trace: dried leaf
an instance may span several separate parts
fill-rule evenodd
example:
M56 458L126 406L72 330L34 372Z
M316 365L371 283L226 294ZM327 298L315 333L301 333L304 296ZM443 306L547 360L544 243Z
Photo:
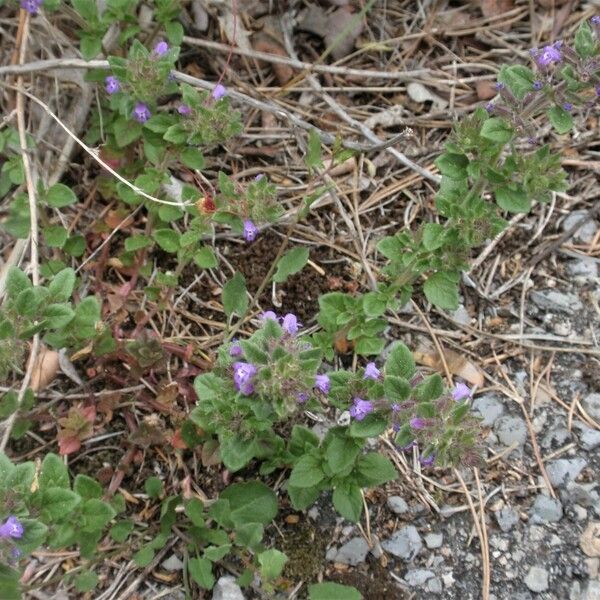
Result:
M600 557L600 522L596 521L597 522L590 522L580 537L580 546L585 554L590 557Z
M32 373L30 387L35 393L44 389L57 377L59 367L59 353L42 345L36 359Z
M363 30L364 22L362 18L346 33L346 29L350 27L355 15L350 11L349 7L342 7L332 13L327 22L327 29L324 40L328 48L335 44L332 50L331 54L335 60L339 60L345 57L353 51L356 40ZM341 39L337 39L344 31L345 33Z
M513 0L480 0L480 6L482 12L485 17L494 17L499 16L513 9L514 5Z
M270 34L261 32L254 37L254 46L255 50L284 57L287 58L288 56L282 45L275 40ZM289 65L273 63L271 66L274 72L278 82L282 86L288 83L293 78L293 69Z
M476 88L477 96L479 100L488 100L494 97L497 93L495 86L493 81L489 80L481 80L476 82Z
M481 387L484 383L484 377L482 372L478 367L461 355L451 350L445 349L444 357L450 373L463 379L474 386ZM418 363L429 367L443 373L444 369L443 363L440 359L439 354L431 349L420 347L414 354L415 359Z
M413 101L420 103L431 101L435 110L442 110L448 105L447 101L434 94L422 84L417 82L410 82L407 87L407 93Z

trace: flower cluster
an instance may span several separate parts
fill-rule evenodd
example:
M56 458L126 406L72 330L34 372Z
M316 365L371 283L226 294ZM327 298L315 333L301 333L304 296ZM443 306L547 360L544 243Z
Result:
M31 15L35 15L38 13L39 9L43 3L44 0L20 0L20 4L21 8L27 11Z
M0 559L2 556L2 546L4 545L9 551L9 561L12 562L17 560L21 555L21 550L14 545L14 540L20 540L25 533L23 525L17 517L11 514L0 526Z

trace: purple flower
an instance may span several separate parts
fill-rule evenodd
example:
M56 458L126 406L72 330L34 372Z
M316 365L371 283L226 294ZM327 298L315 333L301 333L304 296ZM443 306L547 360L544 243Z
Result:
M495 89L498 91L502 90L506 87L505 84L501 83L502 82L497 82L495 85Z
M105 78L105 89L107 93L111 95L117 93L121 91L121 86L120 82L117 77L110 75Z
M291 313L287 313L283 318L282 327L288 334L293 335L297 333L299 329L299 324L296 315Z
M150 110L148 109L147 105L139 101L135 106L131 116L137 121L142 124L146 122L151 116Z
M35 15L38 11L44 0L21 0L20 3L21 8L27 11L31 15Z
M361 421L369 414L373 412L374 408L373 403L367 400L363 400L357 397L353 401L353 405L349 411L351 416L354 417L357 421Z
M166 54L167 54L169 50L169 46L167 42L163 41L159 41L154 47L153 52L157 57L162 57Z
M597 85L595 88L596 95L600 97L600 85Z
M219 100L225 96L226 96L228 92L227 91L225 87L221 84L217 84L214 88L211 94L214 100Z
M254 391L254 386L252 380L257 373L257 369L252 363L239 362L233 363L233 378L236 389L245 395L251 395Z
M495 107L494 103L490 102L488 102L485 106L485 110L490 114L494 112Z
M178 113L183 116L187 116L191 114L192 110L189 106L185 104L181 104L177 109Z
M0 527L0 538L8 538L19 539L23 536L24 530L23 526L19 520L14 515L10 515L7 519Z
M423 466L430 466L434 463L435 459L435 454L432 454L426 457L420 456L420 461Z
M256 181L254 182L259 182L262 178L263 180L264 174L262 173L260 173L256 175L254 179Z
M573 107L573 104L568 102L566 102L562 104L562 108L566 111L568 112L572 111Z
M318 374L315 379L315 383L314 387L324 394L328 394L330 390L330 380L327 374Z
M296 394L297 401L298 403L302 403L306 402L309 398L309 394L306 392L300 392Z
M561 61L562 57L559 49L561 44L556 43L555 44L546 46L539 52L535 58L537 64L541 67L546 67Z
M464 399L470 397L472 393L470 389L466 384L462 383L457 383L454 388L452 392L452 396L455 401L459 401Z
M591 23L594 25L600 25L600 16L596 15L591 18Z
M376 366L374 362L370 362L366 365L364 374L362 379L370 379L377 380L380 375L380 370Z
M401 405L398 403L395 403L391 404L391 410L394 412L399 412L401 409Z
M258 228L254 224L251 220L247 219L243 223L243 237L247 242L251 242L255 240L259 232Z
M269 310L262 313L260 317L261 321L265 322L265 321L269 319L273 320L278 321L278 318L275 312Z
M238 357L242 355L243 351L241 347L237 342L235 339L234 342L231 346L229 350L229 355L232 357Z
M410 419L409 423L412 429L417 429L417 430L425 428L427 423L426 423L425 419L419 417L415 417Z
M542 81L541 81L538 80L533 82L533 89L537 91L541 90L542 89L544 85Z
M416 441L414 440L407 444L407 445L402 447L398 447L401 451L408 452L412 450L412 448L416 446Z

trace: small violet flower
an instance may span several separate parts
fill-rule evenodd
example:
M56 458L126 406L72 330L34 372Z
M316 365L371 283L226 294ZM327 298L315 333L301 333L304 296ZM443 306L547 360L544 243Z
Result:
M287 313L283 318L282 324L282 328L290 335L294 335L298 332L299 328L299 324L296 316L291 313Z
M373 412L374 408L373 403L367 400L363 400L357 397L358 398L354 398L353 405L349 411L350 415L358 421L362 421L367 415Z
M162 57L168 53L170 48L169 47L168 43L164 41L160 41L154 46L153 53L154 55L158 57Z
M598 15L591 17L591 23L594 25L600 25L600 16Z
M260 173L256 175L254 179L256 181L254 182L259 182L260 180L264 178L264 173Z
M255 225L250 219L246 219L243 223L243 234L244 238L247 242L251 242L255 240L259 232L258 228Z
M537 91L541 90L542 89L544 85L542 81L541 81L538 80L533 82L533 89Z
M495 107L494 103L490 102L488 102L485 106L485 110L490 114L494 112Z
M435 459L435 454L432 454L426 457L420 456L420 461L423 466L430 466L434 463Z
M380 370L376 366L374 362L370 362L366 365L364 374L362 379L370 379L377 380L380 375Z
M241 347L238 342L234 340L234 342L231 346L229 350L229 355L232 357L238 357L242 355L243 351Z
M279 319L278 318L275 312L269 310L262 313L261 317L260 317L263 322L269 319L277 321Z
M305 403L309 398L309 394L306 392L300 392L296 394L297 400L297 402L300 403Z
M330 390L330 380L327 374L321 374L316 376L315 383L314 387L324 394L328 394Z
M106 92L110 95L117 93L121 91L121 85L119 80L117 77L110 75L105 78L105 88Z
M178 113L183 116L188 116L192 113L191 107L185 104L181 104L177 109Z
M139 101L135 106L131 116L137 121L142 124L149 120L151 116L150 111L147 106L147 105Z
M573 107L573 104L568 102L566 102L562 104L562 108L566 111L568 112L572 111Z
M455 401L459 401L464 399L470 397L472 393L470 389L466 384L462 383L457 383L454 388L452 392L452 396Z
M211 94L213 99L215 100L219 100L225 96L227 95L227 91L225 87L221 84L217 84L214 88Z
M553 64L561 61L562 57L560 50L559 51L560 45L557 41L557 43L550 45L545 46L535 57L536 62L539 67L547 67Z
M392 403L391 406L391 410L394 412L399 412L401 409L401 405L398 403Z
M422 429L426 427L426 423L425 419L419 417L415 417L411 419L410 419L409 423L412 429L416 429L418 430Z
M239 362L233 363L233 378L236 389L245 395L251 395L254 391L253 379L257 373L257 369L252 363Z
M16 516L10 515L6 520L0 527L0 538L8 538L19 539L23 536L24 530L23 526Z
M43 2L43 0L21 0L20 3L21 8L27 11L31 15L35 15L38 13L39 9Z

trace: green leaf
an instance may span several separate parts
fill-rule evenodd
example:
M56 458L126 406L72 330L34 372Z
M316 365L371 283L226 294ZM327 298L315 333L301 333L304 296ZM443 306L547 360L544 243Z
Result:
M123 117L119 117L115 122L112 129L114 133L118 148L122 148L137 140L141 136L142 130L142 125L133 119Z
M362 600L362 596L359 591L353 587L331 582L322 583L310 585L308 589L309 596L309 600Z
M118 543L123 543L127 539L134 528L133 522L126 520L118 522L112 526L109 533L111 538Z
M62 184L59 183L52 186L48 191L46 195L46 200L49 206L56 208L61 208L76 203L78 199L72 189Z
M495 195L497 204L504 210L515 213L524 212L528 212L531 208L531 201L522 187L513 185L500 187L496 190Z
M355 351L357 354L362 356L377 355L381 353L385 345L385 340L380 338L370 337L367 336L359 338L355 346Z
M423 228L423 246L429 251L433 251L443 246L445 241L444 232L444 228L441 224L435 223L426 223Z
M436 399L442 395L444 391L443 381L441 377L438 373L434 373L426 378L416 389L416 396L418 400L427 402Z
M15 469L10 474L6 482L6 488L17 494L26 494L30 493L30 489L34 479L35 473L35 465L31 462L27 462L16 465Z
M191 169L202 170L205 166L205 162L203 154L196 148L192 147L186 147L181 153L180 158L184 165Z
M143 568L147 566L153 560L155 552L151 546L148 545L144 546L132 556L133 560L137 566Z
M17 267L11 266L8 271L6 282L6 288L8 297L14 300L22 291L32 288L32 282L26 274Z
M258 523L245 523L235 527L235 543L240 546L251 549L257 547L260 543L264 534L264 528L262 524Z
M447 310L456 310L458 307L458 284L447 276L445 272L438 272L429 276L423 287L427 300L439 308Z
M309 133L308 140L308 146L305 158L305 163L309 170L322 167L323 163L321 159L321 143L320 138L316 130L312 129Z
M213 562L218 561L225 557L230 551L232 546L231 544L226 544L219 546L210 546L204 549L204 557L208 559Z
M57 302L67 302L71 297L74 287L76 276L75 271L71 268L65 268L56 274L48 286L51 297Z
M333 503L335 508L342 517L352 522L358 522L362 513L363 505L361 492L359 487L355 485L350 485L346 486L339 486L334 490L333 497Z
M218 265L218 261L214 252L211 247L205 246L201 246L194 254L194 261L199 267L204 268L216 268Z
M279 576L289 558L283 553L276 549L269 549L259 554L258 559L260 566L261 577L265 580L269 581Z
M583 21L580 26L575 36L575 49L578 55L583 58L593 57L596 53L596 43L594 40L594 35L591 27L587 21Z
M328 444L325 454L328 466L332 470L333 475L342 474L350 468L354 463L361 449L355 440L345 437L335 436Z
M293 506L295 510L304 510L315 503L320 494L320 490L317 488L297 488L288 485L287 491Z
M0 452L0 489L5 488L7 480L13 471L14 471L15 467L11 461L4 452Z
M510 66L504 65L501 69L500 73L498 77L498 81L505 84L520 101L525 95L525 94L533 90L533 82L535 81L536 77L532 70L522 65L514 65Z
M273 277L273 281L280 283L285 282L289 276L299 272L306 264L309 258L309 252L308 248L302 247L295 247L286 252L280 259L277 264L277 269Z
M171 229L159 229L153 232L152 237L160 247L160 248L169 253L176 253L179 248L179 234L175 231Z
M552 125L558 134L564 134L570 131L573 126L573 118L570 112L559 106L552 106L547 112L548 117Z
M147 247L153 242L148 236L142 235L135 235L125 239L124 245L126 252L133 252Z
M82 235L76 234L68 238L63 247L64 252L71 256L76 257L82 256L85 252L86 248L86 240Z
M181 44L183 39L184 34L184 30L182 24L178 21L170 21L165 24L165 31L167 39L174 45L177 46Z
M60 521L69 515L81 501L81 498L75 493L68 489L60 487L50 487L43 490L42 513L48 519L52 521L56 520Z
M371 414L360 421L353 421L348 430L348 434L353 437L360 438L375 437L381 434L387 427L387 420L381 416L376 414Z
M230 318L235 312L239 317L243 316L247 309L248 303L245 278L240 272L236 272L234 276L223 286L222 298L225 314Z
M80 45L80 49L84 60L91 60L97 56L102 50L102 38L99 36L85 35L81 37Z
M69 488L70 484L68 472L67 468L61 458L55 454L50 453L45 456L43 461L39 481L40 489L44 490L51 487L56 487Z
M214 586L215 580L212 571L212 565L211 561L205 558L193 558L188 561L187 566L188 571L192 578L200 587L209 590Z
M49 329L61 329L73 320L75 313L68 303L63 303L61 304L51 304L44 309L42 314L46 322L46 327Z
M43 230L44 237L47 244L50 247L62 248L67 240L68 236L68 231L63 227L58 225L45 227Z
M317 457L310 455L306 455L297 462L292 471L289 480L289 485L293 487L302 488L308 488L313 487L319 483L325 476L321 467L321 462Z
M102 495L102 487L95 479L83 474L78 474L74 481L73 490L85 500L95 498L100 498Z
M83 503L81 510L83 521L83 531L90 532L101 531L116 515L116 511L107 503L97 498L91 498Z
M193 498L185 504L185 513L193 524L198 527L203 527L205 521L204 514L204 505L198 498Z
M86 569L79 573L74 579L74 585L76 590L81 593L89 592L95 588L98 582L98 576L92 571Z
M250 522L259 523L266 525L272 521L277 513L278 507L277 498L274 492L267 486L261 482L257 481L251 481L242 483L232 484L221 493L220 499L228 500L231 512L231 518L236 525Z
M37 520L29 519L21 519L24 531L23 537L19 541L19 547L25 554L36 549L45 542L48 532L48 527L44 524Z
M145 482L144 486L146 494L151 498L158 499L162 494L164 490L163 484L161 480L157 477L151 475Z
M361 485L370 487L377 486L397 478L397 473L396 469L390 460L376 452L372 452L358 458L357 469L361 477Z
M414 376L416 369L416 364L412 353L404 343L400 342L396 342L391 349L385 365L385 373L403 378L409 380Z
M72 0L72 4L74 8L79 14L82 18L84 22L89 24L94 23L98 20L98 16L96 2L93 0Z
M511 140L514 134L513 129L510 124L505 121L501 118L494 117L488 119L484 122L480 132L480 136L486 139L501 143L505 143Z
M386 398L390 402L404 402L410 397L412 390L409 382L405 379L392 375L386 375L384 382L384 390Z
M466 168L469 163L468 157L463 154L458 154L449 152L445 152L435 160L435 164L443 175L454 180L461 180L467 178L467 173Z

